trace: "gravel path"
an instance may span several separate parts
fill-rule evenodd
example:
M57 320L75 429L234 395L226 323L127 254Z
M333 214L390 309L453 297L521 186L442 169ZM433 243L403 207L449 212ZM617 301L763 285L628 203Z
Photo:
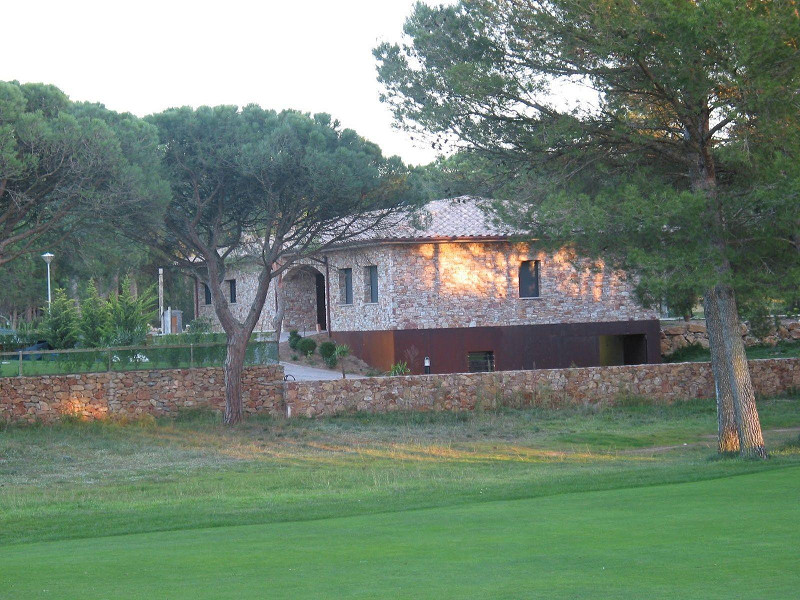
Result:
M285 362L280 363L284 368L284 372L289 380L304 381L313 381L341 379L341 372L330 370ZM348 374L346 378L351 379L363 378L363 376L352 374Z

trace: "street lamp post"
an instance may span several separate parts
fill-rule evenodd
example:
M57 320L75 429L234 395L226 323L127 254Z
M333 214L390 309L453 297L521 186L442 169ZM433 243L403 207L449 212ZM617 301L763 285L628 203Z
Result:
M51 304L51 286L50 265L54 257L54 254L48 252L43 254L42 255L42 259L46 262L47 266L47 285L48 307L48 311Z

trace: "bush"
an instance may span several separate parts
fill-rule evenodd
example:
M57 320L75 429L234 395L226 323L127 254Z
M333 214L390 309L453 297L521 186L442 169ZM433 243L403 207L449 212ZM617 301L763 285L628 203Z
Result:
M316 350L317 344L313 339L309 338L302 338L297 341L296 349L303 354L307 356L311 356L314 352Z
M298 349L298 344L302 338L299 334L297 330L293 330L289 332L289 337L288 342L291 349L296 350Z
M107 300L99 296L94 282L90 281L87 287L87 293L81 305L79 327L82 338L82 345L87 348L98 348L108 345L113 333L110 304Z
M392 365L389 374L392 376L398 376L407 375L411 372L407 364L404 360L403 362L399 362Z
M45 315L41 330L42 336L52 349L67 349L74 348L80 336L78 311L74 301L68 297L63 289L55 288L53 295L52 302Z
M335 345L334 359L342 361L341 364L341 368L343 379L345 376L345 365L343 359L350 355L351 351L350 347L346 344L342 345Z
M337 363L336 350L336 343L329 341L324 341L319 346L319 353L327 365L331 368L335 367Z
M112 335L112 344L121 346L130 345L140 345L144 343L149 327L150 320L156 315L156 301L155 286L151 286L142 292L135 298L130 290L130 278L126 277L122 284L122 291L117 297L110 300Z
M186 326L186 333L193 334L208 334L212 332L212 323L210 319L206 317L197 317Z

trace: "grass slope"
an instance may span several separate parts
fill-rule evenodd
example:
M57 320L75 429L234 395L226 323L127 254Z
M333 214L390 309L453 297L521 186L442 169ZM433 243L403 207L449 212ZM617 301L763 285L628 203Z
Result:
M551 598L720 598L790 598L800 586L800 564L796 550L800 512L800 468L791 468L750 475L693 483L562 495L531 499L313 521L155 533L18 545L0 549L0 596L8 600L43 598L191 599L302 598Z
M699 401L666 406L579 407L561 410L533 409L467 413L398 413L383 415L354 415L318 420L284 420L254 419L232 430L220 425L217 416L193 413L178 421L144 421L136 423L70 423L49 427L12 427L0 432L0 544L154 531L325 518L593 490L701 480L800 464L800 447L784 447L767 464L714 458L715 409L712 401ZM765 429L800 427L800 398L761 400L759 407ZM767 432L771 451L797 436L797 431ZM678 447L668 451L649 450L649 446Z

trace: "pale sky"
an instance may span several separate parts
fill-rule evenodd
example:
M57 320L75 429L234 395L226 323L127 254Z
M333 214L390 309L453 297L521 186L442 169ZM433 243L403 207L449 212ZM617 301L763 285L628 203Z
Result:
M379 41L398 41L415 0L355 0L211 1L140 0L68 1L6 0L3 7L3 56L0 60L0 80L54 83L74 100L99 102L116 111L128 111L141 116L176 106L256 103L272 109L294 108L308 112L327 112L368 139L379 144L385 155L397 154L410 164L424 164L436 158L429 145L416 146L406 133L392 128L392 114L378 99L380 88L371 51Z

